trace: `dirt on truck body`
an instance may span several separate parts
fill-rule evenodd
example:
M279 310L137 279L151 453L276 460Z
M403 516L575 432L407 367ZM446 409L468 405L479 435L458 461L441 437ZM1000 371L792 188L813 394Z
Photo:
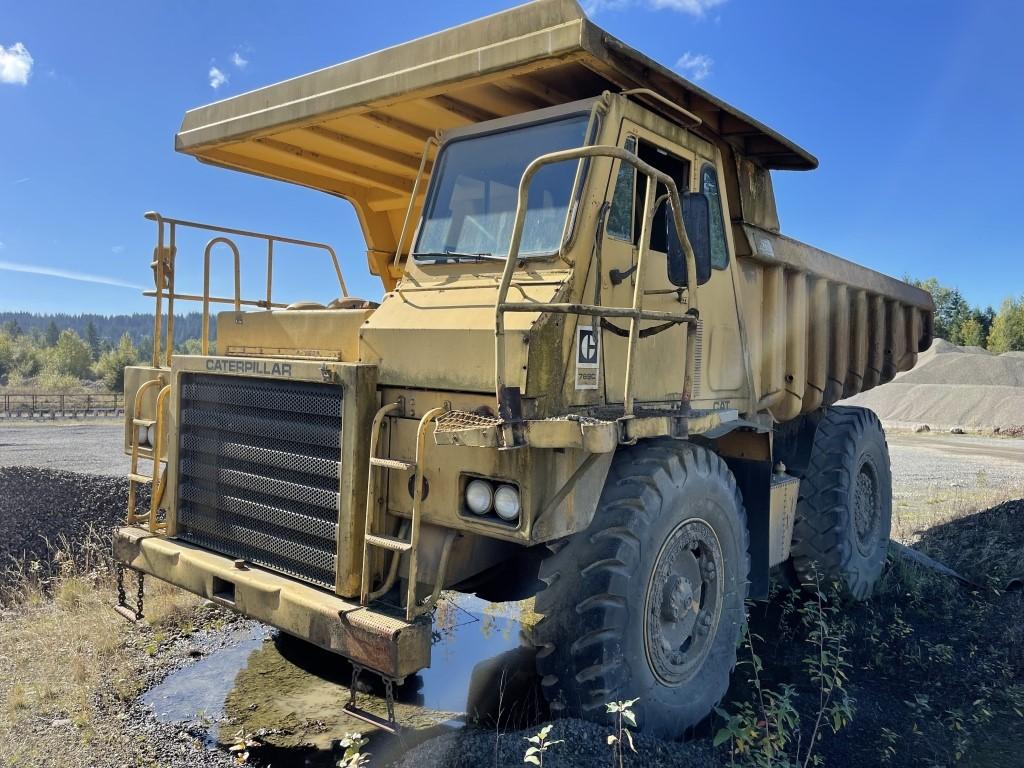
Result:
M201 161L311 187L348 200L359 213L369 266L386 290L381 303L348 296L337 257L329 245L172 219L156 214L153 364L127 370L125 449L132 457L132 485L148 482L138 460L157 458L152 505L130 504L128 523L115 539L119 561L345 656L355 665L395 682L430 664L431 610L444 588L498 600L536 596L538 673L552 711L601 718L606 701L636 698L641 727L660 735L680 735L709 712L726 690L748 596L765 596L774 573L835 577L854 598L867 596L883 565L891 512L889 458L880 425L870 412L832 404L907 371L931 341L933 306L927 293L779 234L770 171L816 168L808 152L602 31L570 0L544 0L188 112L176 148ZM337 297L328 303L280 300L273 294L274 246L282 243L318 251L337 271ZM204 333L202 355L173 355L173 306L189 300L230 306L216 316L216 345ZM202 295L174 286L179 233L196 227L210 231ZM266 254L266 293L254 298L240 294L240 247ZM234 261L235 295L210 295L210 258L215 252Z

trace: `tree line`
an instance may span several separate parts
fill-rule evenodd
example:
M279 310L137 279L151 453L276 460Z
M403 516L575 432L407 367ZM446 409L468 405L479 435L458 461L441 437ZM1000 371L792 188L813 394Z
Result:
M957 288L942 285L934 276L923 281L905 277L905 281L929 292L935 304L934 335L959 346L977 346L996 354L1012 351L1024 351L1024 296L1006 298L997 311L991 306L984 309L970 305Z
M85 382L97 382L113 391L123 390L123 369L152 357L152 315L45 315L5 312L0 314L0 387L51 390L70 391L81 388ZM202 314L175 315L175 351L184 354L199 354ZM146 333L140 332L142 318L146 321Z

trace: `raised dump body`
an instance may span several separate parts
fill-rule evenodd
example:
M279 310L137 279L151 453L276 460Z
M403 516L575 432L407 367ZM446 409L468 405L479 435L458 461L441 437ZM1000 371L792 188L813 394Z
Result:
M884 565L892 508L888 456L880 426L868 411L830 406L910 368L932 339L932 303L926 292L780 235L770 172L813 169L818 161L797 145L602 31L570 0L540 1L191 111L177 136L177 148L202 161L311 187L350 200L362 225L369 267L383 282L381 301L349 298L333 248L328 245L150 215L159 232L153 261L157 307L153 364L127 370L125 449L133 456L128 524L115 541L118 560L318 644L394 681L430 664L430 612L444 588L505 600L536 596L538 671L552 710L600 717L606 701L636 698L642 728L677 735L703 719L725 692L748 596L763 597L779 569L836 580L855 599L867 595ZM316 249L333 258L339 285L314 301L277 298L271 278L287 266L274 251L280 242ZM173 308L188 300L232 306L217 316L217 341L197 355L174 355ZM203 292L190 294L174 282L182 230L210 229ZM242 297L238 273L248 246L267 264L265 296ZM212 250L232 252L235 295L209 295ZM155 485L148 509L136 508L136 485ZM145 458L157 459L152 479L138 471Z

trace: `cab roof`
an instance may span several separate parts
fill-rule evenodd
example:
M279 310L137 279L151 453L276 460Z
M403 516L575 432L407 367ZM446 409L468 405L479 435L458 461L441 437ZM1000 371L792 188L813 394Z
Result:
M817 159L794 143L605 32L588 19L575 0L539 0L494 15L186 112L175 148L206 162L296 183L354 199L377 214L392 215L406 207L426 140L438 132L625 89L649 88L702 118L703 128L730 143L738 153L769 169L806 170L817 167Z

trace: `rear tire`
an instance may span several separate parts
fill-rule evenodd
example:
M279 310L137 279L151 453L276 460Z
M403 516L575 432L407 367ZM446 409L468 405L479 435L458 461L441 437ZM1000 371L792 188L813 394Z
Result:
M733 476L720 457L700 447L674 441L654 441L618 451L591 525L584 531L555 543L539 574L546 587L537 595L536 609L543 617L534 628L538 673L552 713L604 721L606 702L638 698L634 708L643 731L663 737L680 738L707 716L725 694L736 659L736 649L744 621L749 567L748 534L742 502Z
M835 406L828 408L816 431L807 469L802 477L794 527L792 559L797 576L803 584L814 584L816 580L838 582L848 597L859 601L869 597L882 571L886 557L891 527L891 470L885 435L877 416L866 408Z

